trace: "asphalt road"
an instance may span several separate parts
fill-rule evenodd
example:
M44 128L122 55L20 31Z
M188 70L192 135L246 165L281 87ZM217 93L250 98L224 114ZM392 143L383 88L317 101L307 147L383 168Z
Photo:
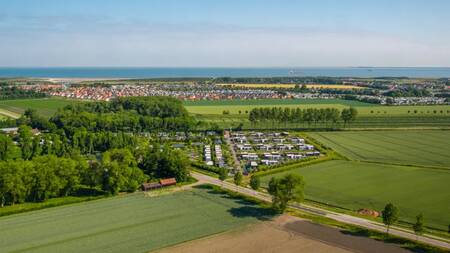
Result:
M348 224L354 225L373 230L383 232L387 231L384 224L349 215L342 214L319 208L302 204L297 204L293 205L290 205L290 207L311 213L333 219L334 220ZM202 174L194 172L191 172L192 176L201 182L215 185L247 195L254 197L267 202L271 202L271 196L248 188L237 186L227 182L223 182L218 179ZM417 237L413 232L400 228L391 226L390 230L390 234L409 239L414 241L417 240L420 242L446 249L450 249L450 243L435 239L430 235Z

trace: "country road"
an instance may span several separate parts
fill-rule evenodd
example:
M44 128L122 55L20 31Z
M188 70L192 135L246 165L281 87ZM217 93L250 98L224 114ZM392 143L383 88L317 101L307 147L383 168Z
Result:
M292 208L322 216L341 222L381 232L385 232L386 228L384 224L349 215L342 214L319 208L302 204L289 205ZM192 176L201 182L215 185L253 197L267 202L271 202L271 196L251 189L235 185L227 182L223 182L218 179L202 174L195 172L191 172ZM424 236L417 236L413 233L404 229L396 227L391 227L390 234L409 239L414 241L417 240L420 242L446 249L450 249L450 243L441 240L435 239L430 235Z

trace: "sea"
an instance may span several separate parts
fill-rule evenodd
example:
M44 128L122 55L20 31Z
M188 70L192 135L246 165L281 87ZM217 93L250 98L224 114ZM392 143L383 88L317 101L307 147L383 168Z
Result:
M202 78L233 77L319 77L357 77L362 78L385 77L434 78L450 78L450 67L308 67L276 68L195 68L175 67L171 68L155 67L0 67L0 78L24 77L39 78L133 78L192 78L197 77Z

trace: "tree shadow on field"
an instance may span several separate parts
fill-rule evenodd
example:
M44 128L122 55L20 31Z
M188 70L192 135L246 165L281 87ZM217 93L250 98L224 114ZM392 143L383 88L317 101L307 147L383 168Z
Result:
M247 205L242 206L229 209L228 211L233 217L242 218L247 218L252 217L257 219L261 221L267 221L273 218L276 214L273 210L265 208L260 207L256 205L255 206L251 206L247 204Z
M263 207L256 203L240 195L230 191L225 191L217 187L209 185L199 185L192 188L207 190L207 194L212 194L220 197L226 199L231 200L235 203L239 205L239 207L234 207L227 210L233 217L242 218L248 218L253 217L257 219L262 221L266 221L271 219L279 213L270 208Z

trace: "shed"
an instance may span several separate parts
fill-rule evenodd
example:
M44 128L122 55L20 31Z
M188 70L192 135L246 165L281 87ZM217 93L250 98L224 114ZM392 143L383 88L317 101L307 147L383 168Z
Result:
M161 188L163 186L159 183L143 183L141 186L142 190L145 191Z
M163 187L164 186L176 185L177 182L175 178L169 178L165 179L160 179L160 183Z

